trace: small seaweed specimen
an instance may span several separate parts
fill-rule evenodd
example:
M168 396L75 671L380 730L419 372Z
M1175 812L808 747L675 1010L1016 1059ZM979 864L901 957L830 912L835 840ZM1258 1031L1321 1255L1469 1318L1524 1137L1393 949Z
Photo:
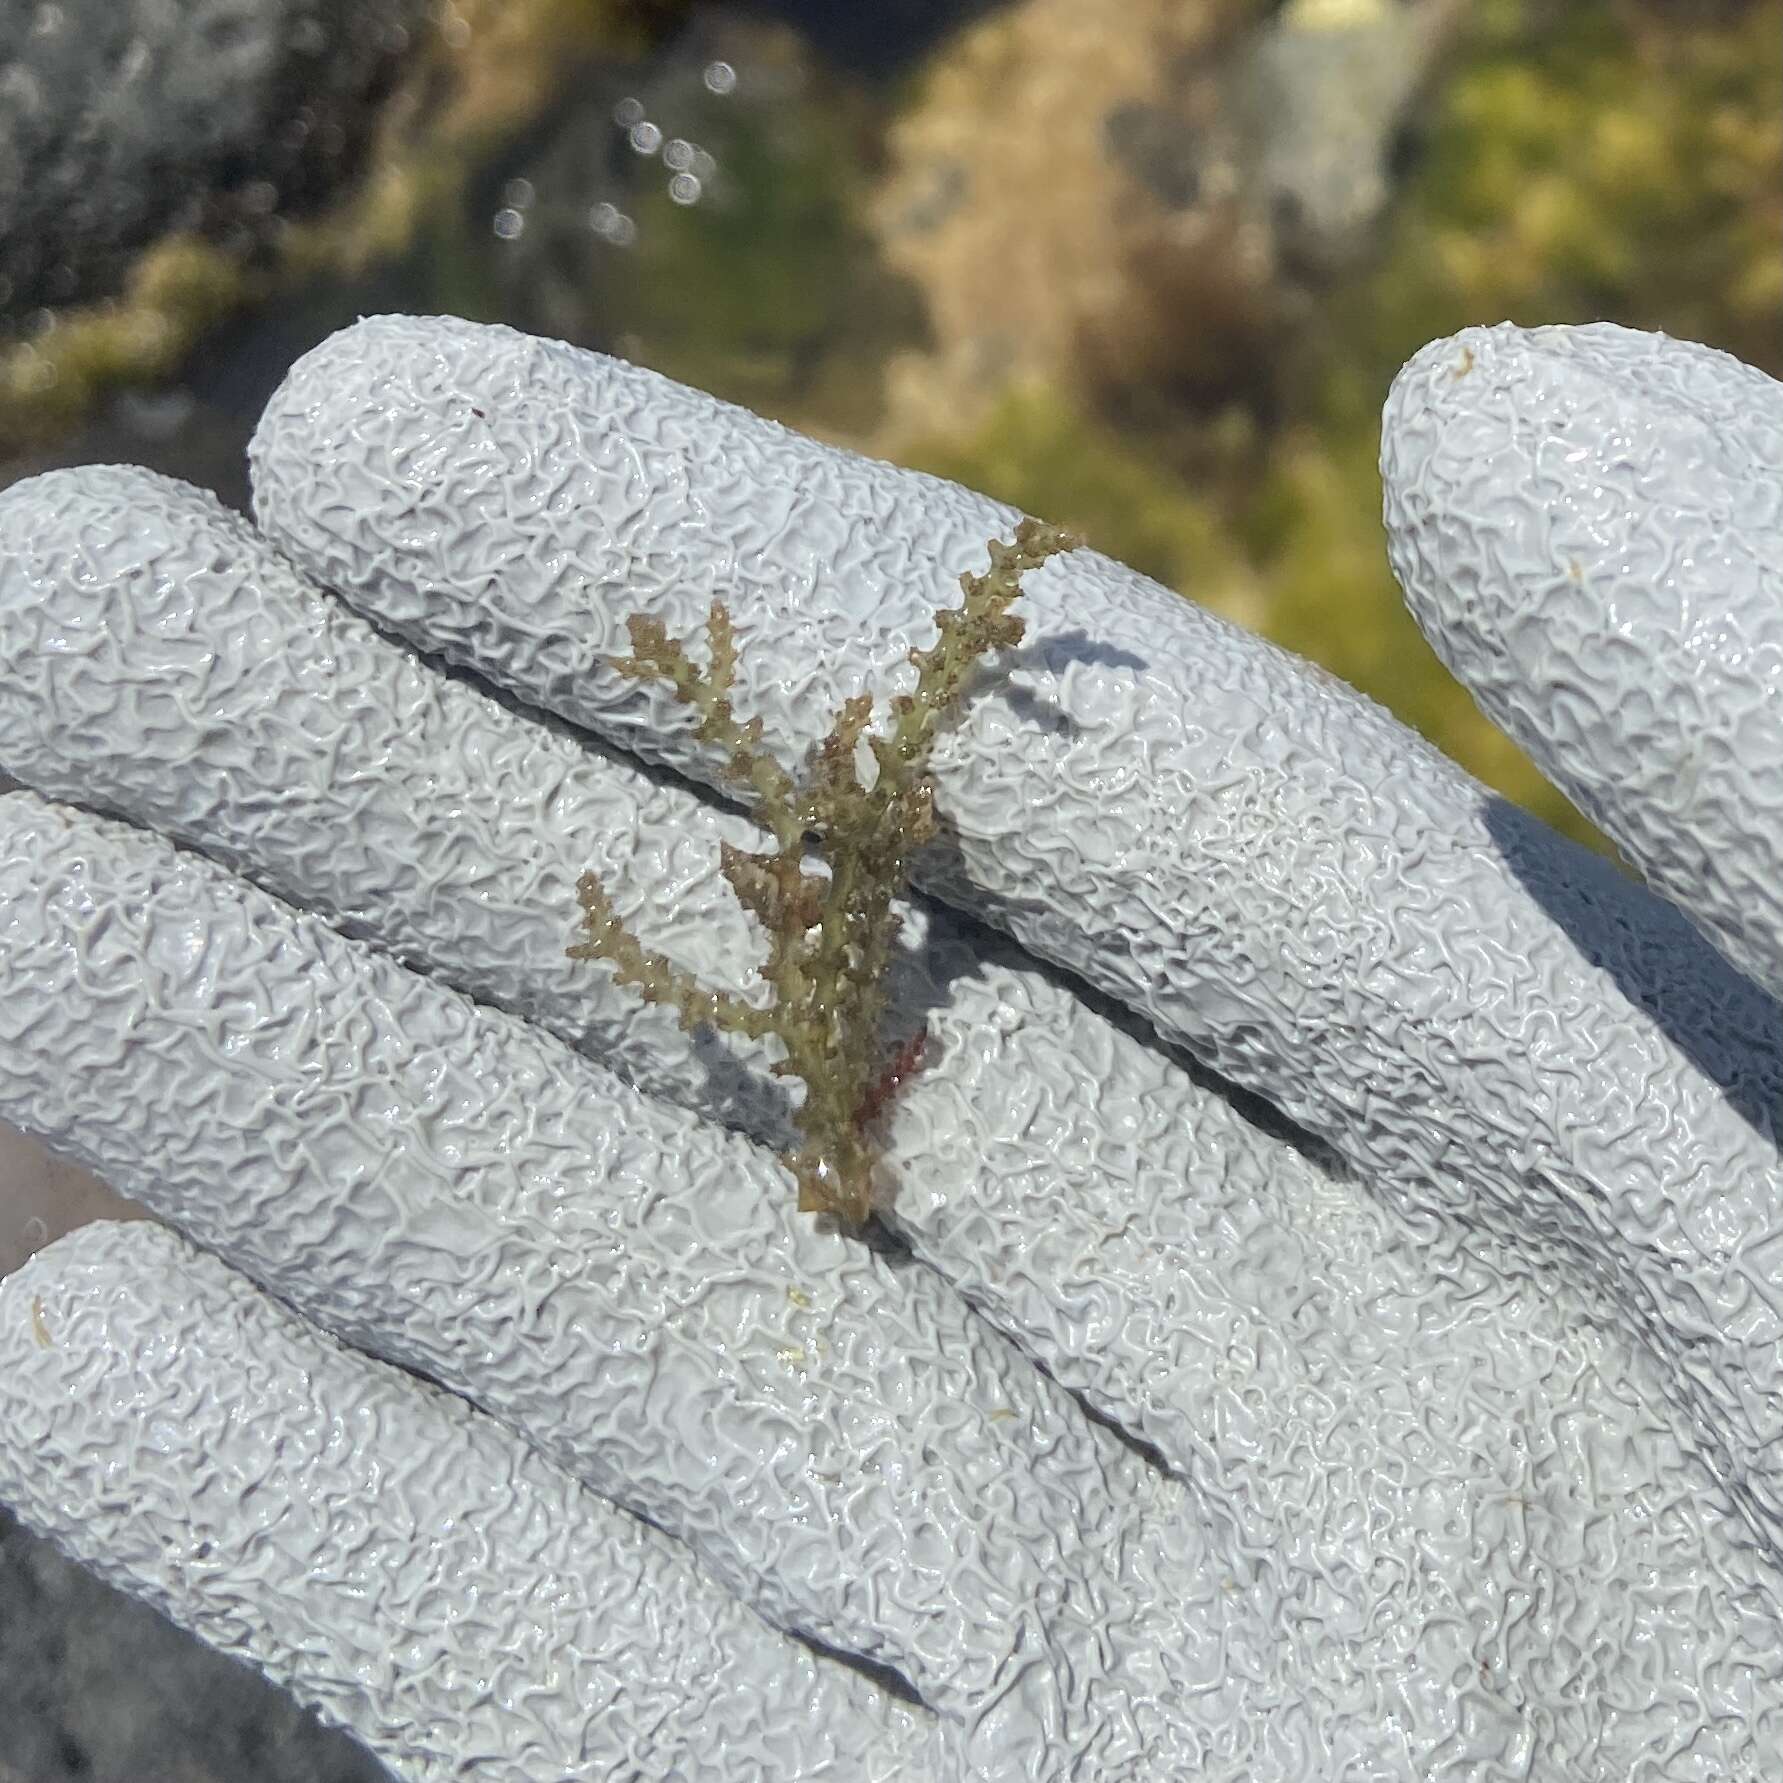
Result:
M633 655L608 660L618 672L641 681L661 680L699 716L694 736L724 752L727 777L752 790L754 816L773 835L774 848L757 853L722 844L720 867L739 900L768 930L769 954L761 970L775 1001L765 1010L701 984L626 931L597 875L584 872L578 884L584 938L566 950L571 958L611 960L619 983L635 986L645 1001L670 1005L689 1033L706 1026L759 1038L773 1034L785 1049L773 1073L803 1080L807 1093L795 1117L803 1144L784 1160L799 1186L798 1208L859 1224L873 1211L875 1148L870 1131L900 1083L921 1065L922 1033L881 1059L886 976L899 924L891 903L907 883L912 856L935 834L934 786L927 762L941 726L958 708L980 655L1021 641L1025 622L1007 613L1025 573L1081 542L1061 529L1025 518L1010 542L992 541L988 572L962 575L963 606L937 612L937 643L908 657L919 673L914 691L891 700L890 736L866 732L874 701L865 692L846 701L799 784L763 746L761 719L738 723L730 702L736 659L732 620L722 600L714 600L706 624L708 664L703 674L658 620L635 614L627 621ZM856 773L856 751L864 734L877 767L869 786ZM814 835L829 872L806 871L806 834Z

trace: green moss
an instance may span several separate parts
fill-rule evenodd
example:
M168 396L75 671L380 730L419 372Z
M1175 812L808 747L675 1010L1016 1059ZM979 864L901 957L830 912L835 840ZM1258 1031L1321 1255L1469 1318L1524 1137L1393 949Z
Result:
M1783 369L1783 206L1775 171L1783 150L1783 3L1763 0L1716 26L1669 24L1656 9L1548 6L1500 0L1481 9L1472 48L1448 82L1429 121L1425 152L1395 211L1379 261L1323 302L1318 321L1299 342L1281 393L1292 419L1271 442L1254 493L1231 510L1233 535L1265 591L1261 630L1375 697L1488 784L1586 843L1612 853L1607 843L1476 708L1421 639L1385 562L1377 468L1379 407L1396 369L1423 344L1473 324L1513 320L1525 325L1607 319L1718 343L1753 363Z
M625 354L674 378L818 433L864 434L878 419L881 366L893 346L916 339L920 327L914 300L905 283L887 272L859 218L865 203L871 111L865 96L837 82L807 100L743 107L733 102L701 132L719 164L717 180L695 205L676 204L660 179L640 188L627 203L638 227L634 246L609 258L595 298L603 330L624 344Z
M195 337L228 314L252 287L240 259L196 236L167 236L139 256L120 296L62 311L51 328L29 340L0 343L0 431L13 451L44 445L76 424L102 390L120 384L148 382L168 375L179 366Z
M1243 604L1246 575L1217 500L1196 493L1189 480L1148 444L1090 416L1058 391L1034 385L1007 391L977 433L961 441L918 441L899 452L902 463L960 482L1026 512L1046 513L1092 539L1099 549L1160 582L1223 611Z
M1783 186L1776 171L1783 160L1783 0L1760 0L1717 26L1669 16L1658 7L1553 7L1530 0L1497 0L1482 12L1474 48L1446 88L1430 123L1425 154L1397 209L1385 253L1375 272L1336 296L1321 354L1343 351L1349 377L1375 387L1422 342L1476 322L1546 323L1609 320L1718 344L1756 365L1783 371Z

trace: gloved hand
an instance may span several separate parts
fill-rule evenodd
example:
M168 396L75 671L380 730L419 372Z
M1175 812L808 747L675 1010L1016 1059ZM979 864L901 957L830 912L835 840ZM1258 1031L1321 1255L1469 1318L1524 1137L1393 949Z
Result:
M178 1228L89 1227L0 1284L0 1498L87 1563L322 1707L406 1778L1758 1779L1783 1743L1783 1240L1778 1239L1778 1009L1669 906L1501 802L1348 688L1087 551L1025 580L1026 639L936 752L942 842L925 856L895 972L894 1006L931 1044L888 1119L891 1239L875 1248L796 1214L767 1052L702 1040L565 952L589 865L639 936L715 986L746 990L759 937L716 872L720 838L752 845L751 822L678 778L717 780L666 696L604 667L637 609L687 636L722 593L739 632L737 703L792 768L850 692L886 694L1009 512L951 485L847 456L620 363L460 321L374 319L299 362L253 444L257 532L198 492L125 468L51 474L0 495L0 765L39 791L0 799L0 1114L87 1162ZM1395 562L1432 630L1584 793L1679 896L1762 880L1783 825L1728 769L1776 719L1779 387L1701 348L1595 329L1474 332L1420 354L1394 387L1384 456ZM1704 892L1704 924L1753 966L1768 932ZM1654 785L1634 765L1676 746L1706 767L1694 786Z

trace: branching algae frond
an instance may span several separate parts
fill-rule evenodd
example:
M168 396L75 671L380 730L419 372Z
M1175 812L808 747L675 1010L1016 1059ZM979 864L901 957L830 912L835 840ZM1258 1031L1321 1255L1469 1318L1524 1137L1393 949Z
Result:
M701 984L626 931L596 874L584 873L578 884L584 938L566 950L574 958L611 960L619 983L635 986L645 1001L670 1005L689 1033L704 1027L780 1040L786 1055L772 1071L804 1081L806 1096L795 1117L803 1144L784 1160L798 1182L799 1208L860 1224L873 1210L875 1147L870 1132L892 1093L920 1060L921 1037L882 1059L886 978L899 923L891 904L907 883L911 858L935 833L934 784L927 764L938 731L959 705L981 655L1020 642L1025 622L1009 613L1024 574L1081 541L1060 529L1027 518L1009 542L992 541L988 572L962 575L963 606L937 612L938 642L908 655L919 674L914 692L892 699L890 736L867 733L873 698L864 692L845 702L798 784L762 746L762 720L736 721L730 701L736 658L732 619L721 599L713 602L706 625L708 664L703 673L657 620L635 614L627 621L633 655L608 660L627 677L665 682L699 716L694 736L725 753L727 777L751 789L754 814L775 842L761 854L722 844L720 868L739 900L769 932L769 952L761 971L775 1001L765 1010ZM877 766L870 787L856 773L856 751L864 734ZM815 836L829 874L806 871L806 834Z

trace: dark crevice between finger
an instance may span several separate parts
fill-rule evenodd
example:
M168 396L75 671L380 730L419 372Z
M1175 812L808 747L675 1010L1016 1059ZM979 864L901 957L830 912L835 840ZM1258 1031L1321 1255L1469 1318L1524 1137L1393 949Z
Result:
M1060 1380L1045 1360L1031 1349L1026 1333L1006 1327L934 1261L915 1250L904 1233L875 1219L859 1230L859 1236L893 1268L914 1267L928 1270L959 1295L971 1319L982 1322L1000 1344L1010 1345L1053 1385L1070 1397L1089 1422L1107 1431L1148 1468L1163 1476L1182 1478L1181 1470L1172 1467L1160 1447L1127 1428L1113 1415L1098 1408L1083 1389L1073 1388Z
M839 1228L845 1230L868 1250L880 1256L890 1268L896 1270L913 1264L917 1261L909 1241L878 1214L874 1214L859 1227Z
M1139 1044L1169 1060L1200 1089L1220 1097L1244 1123L1294 1151L1325 1173L1348 1180L1354 1176L1353 1167L1329 1139L1294 1119L1269 1097L1240 1083L1198 1056L1186 1043L1162 1031L1148 1016L1075 970L1031 950L1018 938L1025 925L1047 917L1044 905L1026 906L967 882L963 864L932 848L928 858L938 866L938 883L928 895L947 909L946 920L956 934L971 941L978 964L994 960L1062 988L1088 1011ZM1120 936L1098 935L1097 944L1107 955L1122 944ZM930 1004L943 1000L937 991Z
M885 1662L871 1659L832 1645L811 1634L796 1630L789 1630L790 1637L822 1659L835 1662L864 1677L890 1695L914 1707L927 1710L927 1705L908 1678L896 1668Z
M1160 1475L1171 1476L1175 1471L1157 1445L1129 1430L1113 1417L1097 1409L1082 1393L1066 1388L1089 1421L1107 1430L1143 1463Z
M1128 1429L1114 1416L1098 1408L1089 1398L1085 1390L1074 1388L1059 1380L1042 1358L1031 1357L1038 1371L1072 1399L1087 1420L1109 1433L1146 1466L1161 1476L1180 1477L1157 1445Z
M861 1675L887 1693L917 1708L928 1708L917 1689L895 1666L838 1648L805 1631L789 1629L782 1632L824 1660L833 1661ZM673 1528L635 1505L622 1505L597 1493L609 1506L655 1532L698 1562L697 1554ZM417 1363L385 1357L389 1365L418 1382L454 1396L476 1407L477 1402L447 1381ZM530 1445L530 1439L519 1433L517 1439Z

